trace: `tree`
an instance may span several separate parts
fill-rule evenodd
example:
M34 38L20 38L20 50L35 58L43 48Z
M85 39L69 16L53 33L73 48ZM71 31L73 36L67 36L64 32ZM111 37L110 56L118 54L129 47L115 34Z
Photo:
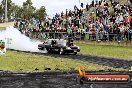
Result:
M13 4L11 0L7 0L7 8L8 6L7 10L8 14L8 18L9 20L13 18L14 19L20 18L24 19L29 20L34 17L35 18L42 21L43 20L45 19L46 15L46 10L44 6L40 7L42 8L36 9L35 6L34 8L32 4L33 4L31 0L26 0L26 2L23 2L23 6L21 7L17 5L14 3ZM2 0L1 4L0 5L0 20L4 19L5 17L5 5L6 1L5 3L6 0Z
M44 6L43 5L40 9L36 10L35 17L37 19L42 20L40 21L45 20L45 18L47 14L46 15L46 10Z
M2 16L3 12L2 14L3 11L1 3L0 6L0 16Z
M0 22L2 22L3 12L2 5L0 3Z
M32 5L32 1L31 0L27 0L27 1L23 3L23 8L22 15L24 19L29 20L31 19L35 10L35 9Z
M11 13L12 1L11 0L7 0L7 8L8 6L7 10L8 14L7 13L8 19L12 18L10 17L12 12ZM5 8L6 0L2 0L1 4L3 11L2 9L3 17L4 19L5 13Z
M15 18L21 18L22 8L20 6L16 5L13 3L10 11L12 12L11 16L13 16Z

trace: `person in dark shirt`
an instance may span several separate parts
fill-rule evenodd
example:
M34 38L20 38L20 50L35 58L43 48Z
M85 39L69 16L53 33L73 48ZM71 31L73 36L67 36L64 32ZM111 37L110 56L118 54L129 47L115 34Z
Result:
M53 17L52 22L53 25L55 22L55 17Z
M121 37L121 33L119 27L116 28L117 39L120 43Z
M66 8L66 17L68 17L68 10Z
M64 14L62 10L61 16L63 19Z
M128 32L128 36L127 38L130 42L132 38L132 27L128 26L130 28L126 31Z
M69 17L73 16L72 15L71 9L68 14Z
M101 5L101 1L99 1L99 5Z
M83 12L80 8L79 14L79 18L81 18L83 14Z
M86 6L87 12L89 9L89 7L88 2Z
M115 23L116 18L114 14L113 17L112 15L113 23Z
M94 3L95 5L94 0L92 2L92 7L94 7Z

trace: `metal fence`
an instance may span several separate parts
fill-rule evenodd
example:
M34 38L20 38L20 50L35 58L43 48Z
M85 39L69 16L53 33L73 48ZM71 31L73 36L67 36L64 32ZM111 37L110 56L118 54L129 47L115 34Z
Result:
M131 41L132 35L132 34L126 34L128 35L124 34L111 34L107 33L101 34L100 33L92 34L88 32L82 33L72 32L74 33L69 34L66 32L45 32L41 33L32 33L28 36L38 38L42 40L50 38L54 38L55 39L60 38L67 39L69 37L73 38L75 40L83 40L96 41L100 40L101 41Z

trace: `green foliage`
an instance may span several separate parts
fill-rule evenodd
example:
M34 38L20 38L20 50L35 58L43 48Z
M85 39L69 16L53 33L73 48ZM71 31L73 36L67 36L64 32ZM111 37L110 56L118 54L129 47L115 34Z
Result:
M86 54L98 56L102 56L115 58L128 60L132 60L132 49L128 47L119 46L119 45L116 46L112 45L114 46L110 45L105 45L91 44L81 43L77 43L77 45L79 45L81 49L81 53Z
M13 2L12 4L11 11L13 14L11 15L15 18L17 18L21 17L22 8L20 8L17 4L16 6Z
M35 17L37 19L44 19L46 15L46 10L44 6L43 6L39 9L35 10L37 9L34 7L33 8L33 4L31 0L25 0L27 1L23 2L23 6L21 7L17 5L14 3L13 4L11 0L7 0L7 2L8 6L7 4L8 10L7 8L8 14L8 19L10 20L12 18L17 18L15 19L20 18L24 19L29 20L33 17ZM4 17L5 13L5 0L3 0L0 5L0 18L3 19L4 19L5 15Z
M2 0L0 7L0 13L1 17L3 17L4 19L5 15L5 8L6 0ZM7 4L8 10L7 8L8 13L9 14L7 14L9 19L10 19L11 11L12 1L11 0L7 0Z
M32 5L32 1L31 0L27 0L27 1L23 3L23 6L27 6L31 7Z
M2 6L2 4L0 4L0 16L1 16L3 11Z
M23 6L22 11L23 9L22 13L22 17L25 19L29 20L32 16L35 9L34 8L32 5L32 4L31 0L27 0L27 1L23 3Z
M46 10L44 6L43 5L40 9L36 10L35 16L33 16L37 19L44 20L44 19L47 14L46 15Z

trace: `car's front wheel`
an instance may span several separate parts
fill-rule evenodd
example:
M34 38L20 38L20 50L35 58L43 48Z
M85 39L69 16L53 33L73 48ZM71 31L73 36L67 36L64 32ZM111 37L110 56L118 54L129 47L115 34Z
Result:
M44 50L44 48L42 46L41 48L37 48L40 50Z
M47 52L48 53L52 53L52 49L46 48Z

